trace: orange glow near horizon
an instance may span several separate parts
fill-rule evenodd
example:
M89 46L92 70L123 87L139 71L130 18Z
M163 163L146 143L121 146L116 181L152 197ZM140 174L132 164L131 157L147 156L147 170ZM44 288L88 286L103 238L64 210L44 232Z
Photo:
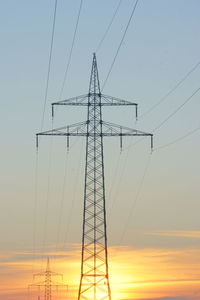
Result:
M134 249L131 247L128 246L124 247L109 247L109 268L112 299L118 300L123 299L157 299L165 297L182 297L190 299L199 299L200 291L200 273L198 265L200 258L198 249ZM45 271L45 261L41 259L34 263L28 259L30 253L10 253L3 257L5 262L1 263L0 279L1 279L0 299L11 300L18 299L23 300L27 300L27 288L28 284L32 283L32 277L33 273L41 272L41 267ZM69 251L47 253L51 259L51 269L55 272L63 273L65 282L70 286L66 297L65 292L59 293L59 300L69 299L72 300L77 299L77 295L80 276L80 245L68 245ZM38 299L31 297L30 295L29 299ZM58 299L55 294L54 300Z

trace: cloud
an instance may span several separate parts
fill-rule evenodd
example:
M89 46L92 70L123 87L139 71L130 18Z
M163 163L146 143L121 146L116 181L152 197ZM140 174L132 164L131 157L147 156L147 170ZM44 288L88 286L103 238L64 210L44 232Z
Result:
M153 300L191 300L191 298L179 297L171 297L169 298L164 298L150 299Z
M148 232L147 235L159 236L168 237L174 237L185 238L200 239L200 231L196 231L176 230L170 230L166 231L164 230L162 231Z
M170 300L183 300L199 299L200 273L200 254L198 249L182 249L146 248L140 249L127 246L109 247L109 266L110 280L112 292L112 298L118 300L125 299L129 300L133 299ZM0 279L1 283L0 292L0 299L8 300L15 299L27 300L24 295L28 284L31 283L33 273L37 273L45 269L46 261L45 257L50 256L52 269L53 271L64 274L64 280L69 284L70 292L69 300L76 298L80 277L80 268L81 244L69 244L60 250L56 251L55 247L50 247L45 249L43 254L40 250L35 262L33 259L34 255L31 251L11 252L1 255L2 259L0 265ZM21 298L17 298L21 294Z
M167 297L163 297L161 298L146 298L145 300L193 300L193 298L179 297L169 297L165 298ZM142 300L144 299L120 299L123 300Z

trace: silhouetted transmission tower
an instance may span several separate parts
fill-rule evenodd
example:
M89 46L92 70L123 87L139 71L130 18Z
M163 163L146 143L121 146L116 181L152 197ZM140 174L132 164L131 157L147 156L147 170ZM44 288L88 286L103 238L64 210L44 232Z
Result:
M79 289L78 300L84 299L95 300L111 299L108 271L107 241L106 218L105 195L104 163L103 142L103 137L120 136L120 145L122 148L122 136L151 136L151 148L153 142L151 134L103 121L102 116L102 106L120 106L124 105L131 106L135 106L137 119L137 104L128 101L105 95L101 93L97 65L96 56L94 53L88 94L53 103L52 104L52 116L54 116L54 105L74 105L87 107L87 121L44 132L38 133L36 137L38 147L38 137L41 135L67 136L67 147L69 147L69 136L86 137L86 153L85 176L84 199L83 222L82 250L81 276Z
M59 274L51 271L50 268L50 264L49 259L48 257L47 262L46 271L39 273L34 275L34 279L37 277L44 278L44 280L42 281L37 282L30 285L29 284L29 288L32 287L38 287L40 292L40 288L44 287L44 300L53 300L52 293L52 288L65 287L67 288L67 285L63 284L63 282L56 282L51 278L56 277L56 278L61 277L63 280L63 278L62 274ZM38 296L38 300L40 300L40 296Z

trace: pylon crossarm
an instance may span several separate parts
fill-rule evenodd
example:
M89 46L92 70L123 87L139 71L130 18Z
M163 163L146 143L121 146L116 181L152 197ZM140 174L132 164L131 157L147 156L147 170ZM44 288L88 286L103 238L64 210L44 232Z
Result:
M52 286L62 287L60 286L64 287L67 287L68 289L68 285L67 284L63 284L59 282L52 281Z
M105 136L120 135L125 135L129 134L140 135L145 136L143 135L149 136L153 136L153 134L141 131L131 128L116 124L108 122L102 121L102 128L103 130L102 134L100 133L89 132L89 135L101 135ZM87 131L85 130L87 125L87 122L79 122L81 123L77 123L70 125L61 127L46 131L42 132L36 134L36 136L45 135L73 135L75 136L81 134L87 135Z
M29 285L28 287L32 287L36 286L40 287L39 286L43 287L41 286L45 286L45 282L37 282L39 283L34 283Z
M108 133L113 134L115 133L120 135L123 134L128 134L133 133L131 134L145 135L149 136L153 135L153 134L141 131L140 131L136 129L131 128L116 124L108 122L102 121L102 125L103 133Z
M92 131L88 133L87 130L87 122L81 122L66 126L39 133L36 134L36 145L38 148L39 142L39 136L66 136L67 138L67 146L69 149L69 137L72 136L76 137L95 136L109 137L112 136L119 136L120 138L120 145L122 149L122 137L125 136L150 136L151 138L151 149L153 149L153 134L141 131L131 128L108 122L102 121L102 134L101 132L97 133Z
M52 276L57 276L63 278L63 275L61 274L50 271L45 271L45 272L34 274L33 276L34 280L36 277L43 277L47 274L50 274Z
M58 128L42 132L36 134L36 146L38 149L39 141L39 136L66 136L68 137L67 142L67 147L69 147L69 136L85 136L86 129L85 131L85 129L87 125L87 122L81 122Z
M51 275L51 277L54 276L55 277L59 277L63 279L63 275L62 274L50 271L46 271L46 272L42 274L41 275L44 276L44 274L48 274L47 273ZM39 275L39 276L40 276L40 275Z
M33 275L33 279L35 279L35 278L40 276L44 276L44 272L42 273L38 273Z
M40 283L38 283L29 285L28 287L30 288L31 287L35 287L33 286L38 287L45 287L46 285L46 283L44 282ZM68 288L68 285L63 284L61 283L51 282L51 286L58 287L63 287L63 286Z
M52 117L54 117L54 106L57 105L76 106L88 106L88 97L94 96L101 97L101 106L121 106L125 105L130 106L135 106L136 119L137 119L138 113L138 104L133 102L122 99L99 93L90 93L86 94L74 97L64 100L52 103ZM90 105L94 105L94 103L90 103Z
M60 277L63 279L63 274L58 273L54 272L50 271L52 272L50 272L51 276Z
M149 136L151 140L151 150L153 150L153 134L141 131L127 127L116 124L115 124L108 122L102 121L102 127L103 131L102 135L105 136L119 136L120 138L120 147L122 150L122 137L125 136L144 136Z
M135 106L135 110L136 120L138 116L138 104L133 102L118 98L103 94L101 94L101 101L102 99L101 104L103 106L125 106L123 105L130 106Z
M87 106L87 104L88 94L83 94L85 95L82 95L74 97L64 100L58 101L59 102L54 102L50 105L52 105L52 117L54 117L54 106L57 105L75 106Z

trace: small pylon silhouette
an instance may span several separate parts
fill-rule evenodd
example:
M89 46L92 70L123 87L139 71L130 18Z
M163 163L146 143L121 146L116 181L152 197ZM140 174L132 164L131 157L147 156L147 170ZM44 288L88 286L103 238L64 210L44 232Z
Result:
M52 288L66 287L67 290L68 286L67 285L63 283L63 275L58 273L52 272L50 268L50 261L48 256L47 261L46 271L39 273L33 275L33 279L35 280L35 278L40 277L44 277L44 280L41 282L36 282L28 286L31 287L38 287L40 293L40 288L43 287L44 289L44 300L53 300L52 295ZM62 281L60 282L55 282L53 279L52 281L52 277L60 277ZM40 296L38 296L38 300L40 300Z

